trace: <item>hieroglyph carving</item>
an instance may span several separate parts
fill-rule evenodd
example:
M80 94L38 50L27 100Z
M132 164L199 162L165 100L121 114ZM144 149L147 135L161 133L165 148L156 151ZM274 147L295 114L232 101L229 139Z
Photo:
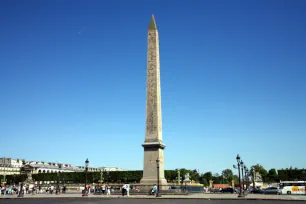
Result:
M149 138L156 139L157 141L161 140L161 111L159 107L161 102L160 99L160 79L159 77L160 73L159 56L158 35L157 30L148 30L148 51L147 55L148 59L147 70L147 104L146 109L147 113L146 130L146 137Z

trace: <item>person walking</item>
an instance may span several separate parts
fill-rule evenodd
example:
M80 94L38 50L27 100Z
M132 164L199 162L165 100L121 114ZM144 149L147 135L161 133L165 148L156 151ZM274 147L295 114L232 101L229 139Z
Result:
M154 184L153 189L153 195L156 195L157 193L157 186L158 185Z
M122 188L122 195L124 198L124 196L126 192L125 185L123 185Z
M108 184L107 186L107 195L110 196L111 194L111 188Z
M103 184L101 188L102 190L102 195L106 194L105 193L106 188L104 184Z
M125 184L126 195L129 197L130 184L129 186L129 184Z
M1 195L5 196L5 187L4 184L1 188Z
M52 184L50 190L51 195L52 195L54 190L54 186Z

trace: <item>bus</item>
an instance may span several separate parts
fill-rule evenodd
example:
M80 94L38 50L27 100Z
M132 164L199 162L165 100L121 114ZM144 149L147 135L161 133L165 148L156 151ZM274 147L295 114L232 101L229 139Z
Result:
M306 181L280 181L280 194L289 194L287 195L296 194L305 195L306 193L305 189Z

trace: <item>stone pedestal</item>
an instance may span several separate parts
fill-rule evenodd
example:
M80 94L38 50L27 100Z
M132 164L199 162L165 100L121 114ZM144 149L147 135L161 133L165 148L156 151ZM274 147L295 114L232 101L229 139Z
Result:
M144 150L144 164L143 177L140 182L142 184L148 185L152 185L157 184L157 175L158 175L157 171L159 170L159 182L160 186L168 184L164 176L164 166L163 151L164 145L160 143L145 143L143 144ZM159 168L158 170L156 161L158 157L160 161L159 164Z

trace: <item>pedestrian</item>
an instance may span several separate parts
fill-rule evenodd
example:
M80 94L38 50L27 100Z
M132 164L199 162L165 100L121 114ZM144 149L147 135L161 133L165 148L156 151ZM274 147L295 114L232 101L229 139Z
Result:
M102 186L102 195L106 194L105 193L106 188L104 184Z
M107 195L110 196L111 192L111 188L108 184L107 186Z
M125 188L126 194L129 198L129 196L130 185L129 184L125 184Z
M122 187L122 196L124 197L126 191L125 186L124 184Z
M5 187L3 185L1 188L1 195L5 196Z
M52 185L51 184L50 191L51 196L52 195L54 190L54 186Z
M157 186L158 185L154 184L153 189L153 195L156 195L157 193Z

